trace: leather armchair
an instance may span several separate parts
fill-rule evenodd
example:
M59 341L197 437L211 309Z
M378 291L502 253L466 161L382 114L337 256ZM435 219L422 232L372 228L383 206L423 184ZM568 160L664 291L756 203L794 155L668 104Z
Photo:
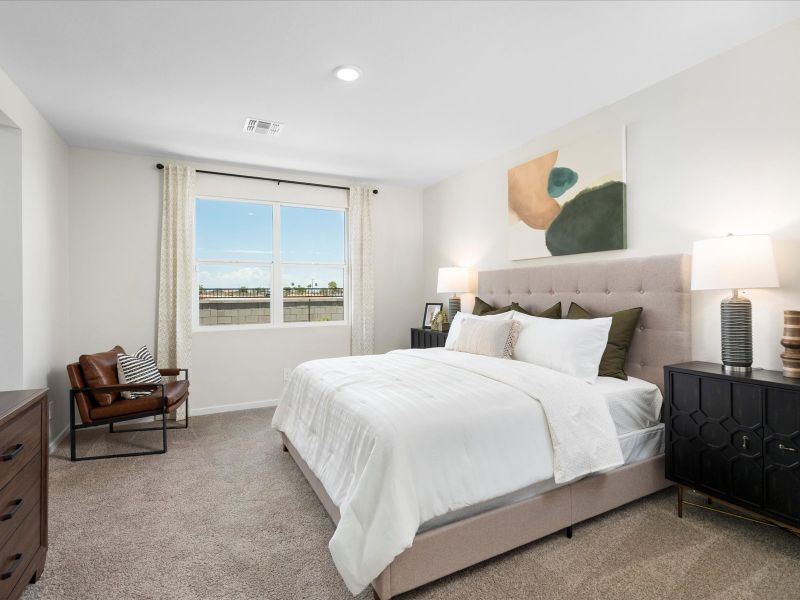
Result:
M81 356L78 362L67 365L68 376L72 387L70 391L70 455L72 461L167 453L167 429L188 429L189 378L187 369L175 368L158 369L163 377L178 377L183 373L183 379L157 384L120 384L117 372L117 353L124 353L123 347L117 346L106 352ZM107 425L110 433L162 430L162 449L157 450L107 455L76 457L76 430ZM115 429L113 424L150 416L161 416L162 421L159 427ZM183 404L187 405L183 426L168 426L167 416L176 411ZM149 394L130 399L123 398L120 393L129 391L149 391ZM80 417L80 424L75 424L75 410L76 406Z

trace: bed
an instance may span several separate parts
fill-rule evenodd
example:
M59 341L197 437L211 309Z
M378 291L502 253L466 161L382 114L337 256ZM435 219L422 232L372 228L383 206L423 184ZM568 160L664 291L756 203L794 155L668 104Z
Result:
M547 369L536 371L511 361L437 349L397 352L380 356L316 361L296 370L274 419L285 446L338 528L330 544L333 559L349 589L355 593L370 582L377 598L384 600L560 530L571 533L572 525L664 488L663 427L659 420L664 365L690 359L689 256L664 256L480 272L477 294L484 300L500 307L517 301L523 308L540 311L561 300L565 310L572 300L598 316L640 305L644 309L624 366L631 379L578 384ZM347 395L347 403L334 400Z

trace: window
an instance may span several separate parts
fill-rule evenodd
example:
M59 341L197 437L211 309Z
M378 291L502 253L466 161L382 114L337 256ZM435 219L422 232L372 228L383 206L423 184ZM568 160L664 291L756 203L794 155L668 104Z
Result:
M196 202L195 249L197 292L197 322L200 327L282 324L344 322L346 318L346 219L344 209L309 207L274 203L198 198ZM280 293L273 293L273 282L279 282Z

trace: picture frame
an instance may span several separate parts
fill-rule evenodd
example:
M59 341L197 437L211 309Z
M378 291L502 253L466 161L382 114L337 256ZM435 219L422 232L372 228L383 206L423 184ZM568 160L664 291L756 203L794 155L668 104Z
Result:
M443 303L426 303L425 308L423 315L423 322L422 329L431 329L431 323L433 319L437 312L443 310Z

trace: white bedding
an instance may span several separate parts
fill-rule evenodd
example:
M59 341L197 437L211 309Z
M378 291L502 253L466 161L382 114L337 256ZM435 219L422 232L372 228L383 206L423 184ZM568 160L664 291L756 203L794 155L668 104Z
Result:
M629 376L627 381L615 378L605 377L598 377L592 385L605 399L616 428L618 435L656 426L660 421L663 398L659 389L655 384Z
M421 524L441 514L488 500L551 478L558 484L624 464L614 425L602 396L587 383L552 370L519 362L436 349L396 351L385 355L320 360L302 364L294 370L273 418L273 427L285 433L339 508L341 517L329 546L333 559L348 588L355 594L368 585L397 555L410 546Z

